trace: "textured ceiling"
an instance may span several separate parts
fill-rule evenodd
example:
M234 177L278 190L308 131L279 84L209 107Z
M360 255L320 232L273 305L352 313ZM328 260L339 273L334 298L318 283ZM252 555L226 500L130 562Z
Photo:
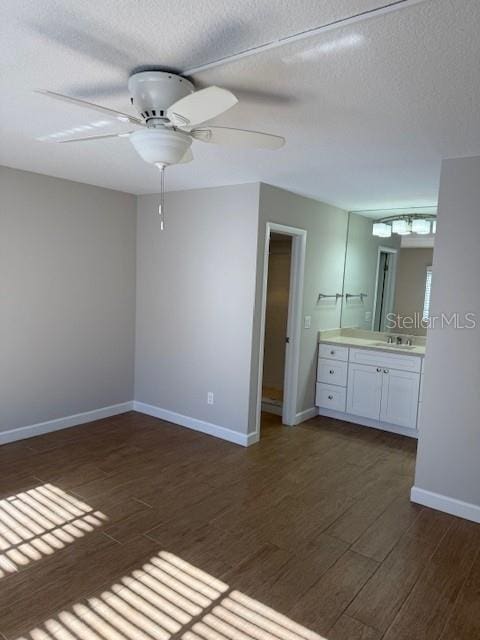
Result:
M228 150L194 142L195 162L169 169L167 177L169 189L184 189L263 180L352 210L427 205L436 203L441 158L480 154L480 38L480 2L476 0L426 0L410 6L197 74L194 79L200 86L215 84L237 91L241 103L216 121L221 124L279 133L287 138L287 146L279 152ZM150 64L181 71L229 54L386 4L386 0L237 0L136 0L41 0L2 0L0 8L0 135L0 164L137 193L157 192L159 188L158 171L140 160L126 138L60 146L36 141L38 137L104 120L93 113L32 94L37 87L74 95L130 112L125 82L133 69ZM122 128L109 119L97 132L101 133Z

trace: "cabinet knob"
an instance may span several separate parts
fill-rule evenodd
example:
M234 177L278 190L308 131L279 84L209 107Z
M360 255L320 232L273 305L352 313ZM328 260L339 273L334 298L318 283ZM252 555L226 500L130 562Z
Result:
M389 371L388 369L384 369L383 371L386 375L387 373L388 375Z
M333 400L333 395L329 395L328 398L329 400Z
M332 369L328 372L333 375L334 374L334 370Z
M334 355L335 353L334 349L333 351L332 349L330 352L331 355Z
M377 367L376 371L380 373L381 372L381 368L379 368Z

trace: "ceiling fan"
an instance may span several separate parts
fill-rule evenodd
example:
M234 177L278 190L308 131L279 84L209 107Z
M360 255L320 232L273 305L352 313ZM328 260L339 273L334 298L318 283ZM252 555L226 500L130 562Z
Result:
M274 150L283 146L286 141L283 137L260 132L204 124L237 104L238 100L231 91L214 86L196 91L193 83L185 77L169 72L153 70L140 72L132 74L127 82L132 104L140 115L135 116L76 98L47 90L40 90L36 92L54 99L104 113L124 122L130 122L138 128L129 132L62 139L55 139L60 144L127 136L142 159L157 166L163 171L167 166L192 161L193 155L190 148L193 140L241 148L264 149Z
M238 101L233 92L214 86L196 91L192 82L183 76L163 71L151 70L138 72L131 75L128 82L131 103L137 109L139 116L135 116L77 98L46 90L36 91L48 97L109 115L123 122L128 122L138 127L130 132L99 135L66 139L53 139L60 144L119 137L128 137L137 152L143 160L157 166L161 173L159 214L161 219L160 228L164 229L165 168L171 165L189 162L194 158L191 149L193 140L209 143L246 148L276 150L285 144L284 137L258 132L204 124L234 106Z

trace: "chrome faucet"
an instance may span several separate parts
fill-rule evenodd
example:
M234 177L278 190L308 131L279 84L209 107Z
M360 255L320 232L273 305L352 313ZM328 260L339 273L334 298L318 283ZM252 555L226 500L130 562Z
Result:
M393 344L394 341L393 336L389 335L387 340L387 344Z
M408 337L406 340L406 345L411 346L412 346L413 342L411 337Z
M396 343L397 345L401 345L402 343L402 338L401 336L397 336L396 339Z

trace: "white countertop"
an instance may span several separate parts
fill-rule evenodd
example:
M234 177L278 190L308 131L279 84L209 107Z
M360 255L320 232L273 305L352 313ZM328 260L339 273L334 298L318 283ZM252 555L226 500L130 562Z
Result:
M380 339L370 339L358 337L344 336L334 336L330 337L321 338L319 342L326 344L332 344L377 350L381 350L406 355L413 355L423 357L425 354L425 346L421 345L412 345L411 348L399 348L394 344L390 345ZM379 341L383 344L378 345Z

